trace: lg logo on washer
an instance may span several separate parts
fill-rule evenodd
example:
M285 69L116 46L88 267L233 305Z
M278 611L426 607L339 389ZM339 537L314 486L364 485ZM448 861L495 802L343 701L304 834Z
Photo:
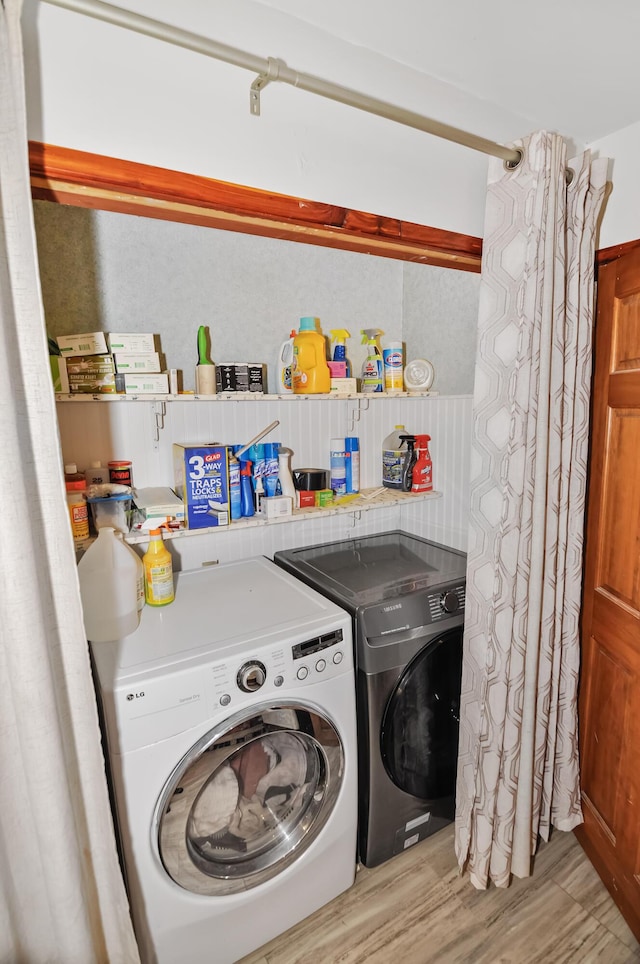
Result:
M142 692L135 693L131 693L127 694L126 699L129 701L136 699L139 699L144 697L145 695L144 691L140 691Z

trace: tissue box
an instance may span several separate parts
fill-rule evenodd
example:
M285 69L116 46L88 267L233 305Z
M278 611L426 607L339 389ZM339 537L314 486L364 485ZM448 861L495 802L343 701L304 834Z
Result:
M173 443L173 452L175 488L176 495L183 500L185 508L185 526L190 529L205 528L227 525L229 521L229 484L228 469L230 448L215 443L201 444L191 444Z

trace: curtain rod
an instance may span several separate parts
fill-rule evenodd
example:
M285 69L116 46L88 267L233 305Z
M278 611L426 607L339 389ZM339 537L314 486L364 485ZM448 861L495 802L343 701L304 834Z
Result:
M98 0L44 0L44 2L89 16L191 50L251 71L258 74L250 88L250 110L255 115L260 115L260 92L269 82L278 81L385 118L496 157L502 158L510 168L516 167L521 159L521 152L423 116L311 75L295 71L279 59L258 57L239 49Z

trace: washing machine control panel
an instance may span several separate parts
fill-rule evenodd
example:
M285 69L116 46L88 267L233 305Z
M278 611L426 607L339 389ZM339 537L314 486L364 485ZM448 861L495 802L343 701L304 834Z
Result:
M344 638L342 628L336 631L295 644L292 648L292 654L294 661L323 651L342 642Z
M327 633L263 649L255 655L249 654L237 664L228 658L211 666L216 704L223 706L232 706L241 694L261 693L261 695L288 687L305 685L350 671L352 655L351 629L339 627Z

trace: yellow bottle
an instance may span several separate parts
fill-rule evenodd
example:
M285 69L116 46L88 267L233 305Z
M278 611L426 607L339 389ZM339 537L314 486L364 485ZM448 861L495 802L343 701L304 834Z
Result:
M155 606L162 606L170 604L175 598L171 555L164 545L161 533L161 527L166 523L159 523L157 519L147 520L145 528L149 527L150 541L149 546L142 559L144 571L145 600L148 605Z
M324 337L318 329L319 318L311 317L302 317L300 321L300 329L293 342L293 357L292 376L293 390L294 394L316 394L320 393L329 394L331 385L331 375L326 359L326 343Z

